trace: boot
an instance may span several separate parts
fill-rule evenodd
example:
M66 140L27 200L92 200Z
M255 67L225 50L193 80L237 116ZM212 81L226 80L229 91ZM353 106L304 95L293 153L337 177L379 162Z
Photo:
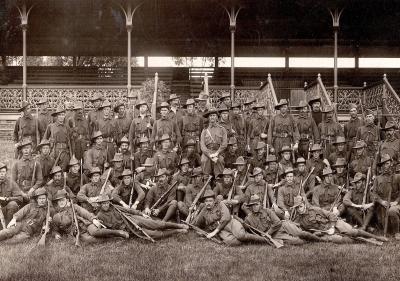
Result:
M385 237L372 234L360 229L358 230L357 231L357 236L360 236L368 238L373 238L379 241L386 242L390 241L389 240L389 239Z

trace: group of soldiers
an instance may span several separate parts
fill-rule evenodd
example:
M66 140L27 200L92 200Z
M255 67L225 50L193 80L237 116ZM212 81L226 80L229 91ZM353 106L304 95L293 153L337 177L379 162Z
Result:
M90 243L103 241L113 237L127 238L135 237L152 240L187 232L192 227L198 234L216 242L234 246L247 242L270 244L278 248L286 244L326 241L337 243L350 243L356 240L379 245L388 240L388 234L400 240L400 185L399 162L400 140L396 132L396 124L389 119L384 125L372 110L364 109L360 117L357 105L350 104L350 119L343 125L339 123L333 106L322 106L320 97L300 102L295 116L286 99L280 100L273 113L266 110L266 105L253 99L240 103L232 100L228 93L220 97L218 109L209 105L209 97L202 91L197 99L189 99L182 105L179 97L173 94L158 106L158 118L152 118L147 101L137 100L133 110L121 101L113 105L99 94L90 98L93 106L87 113L81 102L68 103L52 112L48 108L48 102L45 98L36 103L36 115L25 100L20 108L21 116L17 121L14 129L15 159L10 166L0 162L0 186L1 222L0 239L11 243L20 242L41 233L44 238L48 233L58 240L74 238Z

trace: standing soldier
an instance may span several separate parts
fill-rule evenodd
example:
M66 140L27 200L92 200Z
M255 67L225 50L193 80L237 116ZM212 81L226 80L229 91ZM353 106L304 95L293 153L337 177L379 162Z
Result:
M378 221L381 226L385 229L385 216L388 216L388 222L386 227L393 230L396 240L400 240L400 216L399 218L400 210L399 200L400 196L400 175L396 174L396 175L392 173L393 165L393 161L389 154L383 154L379 163L380 167L381 165L382 174L377 176L375 181L371 197L374 200L377 212Z
M323 181L320 185L316 186L313 192L312 200L312 204L317 207L319 207L325 210L331 210L335 213L339 215L339 211L338 209L339 203L336 199L339 194L341 190L339 186L333 183L333 172L330 167L328 167L323 169L322 178L323 176Z
M23 193L25 202L27 202L28 196L31 196L34 190L38 189L42 185L43 179L41 167L40 163L33 158L31 154L32 148L32 142L27 139L21 143L19 148L22 152L22 157L14 163L11 169L11 181L16 182Z
M73 154L78 160L84 159L84 153L88 150L90 136L89 133L89 124L84 115L83 108L83 102L77 102L74 106L74 115L68 120L68 124L71 134L71 142Z
M235 132L236 137L238 146L238 154L240 155L244 155L246 143L246 122L242 115L240 111L240 106L242 106L238 103L237 102L233 103L231 108L232 112L231 113L231 117L232 127Z
M134 118L130 125L129 134L129 138L131 150L134 154L136 152L136 148L139 143L140 139L145 136L146 136L149 140L152 134L152 129L154 121L148 111L148 106L145 100L140 100L135 106L139 111L138 117Z
M116 124L116 120L111 115L111 103L106 99L100 107L103 111L102 117L98 119L95 126L97 130L102 132L103 140L102 145L107 154L107 159L113 159L115 152L116 141L120 135L119 129Z
M345 159L343 158L337 158L336 162L332 165L332 167L335 171L333 179L333 183L339 186L346 185L347 187L348 183L349 175L347 169L346 170L347 163Z
M344 137L344 133L342 128L340 124L336 121L334 119L334 110L332 107L328 106L323 112L324 116L324 120L318 125L318 127L320 131L322 147L323 147L325 155L327 157L332 153L333 149L332 145L338 135Z
M298 152L301 157L308 159L308 153L310 146L315 143L320 143L320 136L318 128L314 120L309 113L309 108L305 101L301 100L299 106L300 112L296 120L296 122L299 132L300 137L299 142Z
M368 168L372 167L373 161L374 159L367 156L365 152L365 143L362 141L357 141L354 147L353 148L355 151L353 159L350 163L349 172L350 172L350 176L353 177L357 173L367 174L368 170Z
M203 117L206 112L207 112L208 108L207 109L207 104L209 97L208 95L203 92L205 91L201 91L198 98L195 98L195 99L197 106L196 113L202 118L203 124L203 128L201 128L201 130L205 127L209 126L208 125L208 119Z
M133 154L129 149L129 141L127 137L125 136L123 136L119 141L119 150L123 157L123 167L126 169L133 169L133 167L131 167L132 163L132 158ZM134 161L134 158L133 159ZM134 166L134 163L133 164Z
M80 170L84 167L81 167L80 163L74 156L70 161L68 167L69 167L69 171L66 176L67 176L66 181L66 185L70 188L74 195L78 195L77 194L82 186L88 183L88 181L89 181L87 177L83 172L81 175Z
M229 108L224 104L222 104L219 109L220 117L219 124L225 128L227 132L227 136L228 138L233 137L237 134L236 133L233 129L233 125L230 119L229 112Z
M201 158L199 153L197 152L196 147L196 142L193 140L188 140L188 141L185 145L185 150L182 155L183 158L187 158L190 162L190 167L192 168L201 166Z
M179 127L181 129L182 141L183 139L182 148L189 140L193 140L197 145L199 144L201 131L203 127L203 117L195 113L194 108L195 101L192 99L188 99L185 104L186 112L184 118L180 118L180 122Z
M228 146L224 153L223 152L224 162L224 167L231 169L235 168L233 163L234 163L236 159L239 154L238 151L238 147L237 142L235 137L231 137L228 142Z
M139 204L144 200L145 194L141 187L137 184L133 182L132 174L132 170L125 169L119 177L120 183L112 192L112 197L113 201L121 205L126 208L138 209ZM132 204L130 207L130 203Z
M358 128L357 133L356 139L359 140L364 140L367 146L366 148L366 152L369 157L374 157L378 147L378 143L380 139L380 134L378 126L374 124L374 121L375 117L373 111L369 109L368 108L365 112L365 125Z
M175 94L171 94L168 99L167 102L170 106L170 109L168 113L168 118L174 123L178 125L179 132L182 129L179 127L182 123L182 118L184 114L183 113L179 107L180 107L180 101L179 97Z
M52 117L50 112L48 109L48 102L47 98L41 98L36 104L39 108L38 124L39 124L40 139L42 140L44 136L44 134L49 124L53 122L53 117Z
M292 115L288 111L288 103L286 99L281 99L279 103L275 107L276 110L279 110L279 113L272 118L269 128L268 133L268 143L274 147L275 151L281 151L282 146L288 146L295 150L299 149L298 148L299 136L299 132L295 121Z
M349 151L354 145L357 140L357 132L360 127L362 127L364 122L357 116L358 114L357 109L357 105L353 103L349 105L350 109L349 111L350 115L350 119L344 126L344 135L347 140L347 147Z
M206 175L214 175L215 177L222 173L224 166L224 161L223 157L221 153L226 149L227 145L227 133L225 129L217 123L218 115L218 110L214 108L210 108L208 112L203 116L209 119L208 127L203 129L201 136L200 142L202 153L201 159L203 171Z
M255 155L249 160L250 166L250 170L252 170L256 167L258 167L262 169L264 169L265 165L266 155L265 150L265 146L266 146L264 142L261 141L257 143L258 144L254 147Z
M158 107L160 111L161 117L161 118L155 121L154 126L152 133L151 140L152 145L156 145L155 144L162 136L166 134L170 136L172 142L175 147L174 150L177 150L177 146L181 143L181 136L177 123L170 119L168 114L169 112L169 104L165 102L162 102L160 106Z
M315 97L314 97L308 101L308 103L311 108L311 115L315 122L318 127L320 123L321 123L323 118L323 114L321 108L321 99L319 96Z
M114 111L117 115L115 121L115 123L118 129L119 136L115 138L119 140L123 137L128 137L129 135L130 126L132 122L133 118L129 111L126 110L125 103L120 101L119 103L118 101L114 108Z
M31 110L28 102L23 100L21 108L17 111L23 114L17 120L14 129L14 137L15 147L18 147L18 143L22 141L23 139L28 138L32 141L32 146L35 150L38 143L37 136L44 134L39 131L40 127L41 126L37 126L37 121L35 117L31 114Z
M138 142L140 149L134 154L135 168L143 166L147 158L151 158L153 157L153 153L151 149L149 147L149 140L146 136L142 136Z
M314 170L313 174L320 177L325 166L329 166L329 161L328 163L326 159L321 159L322 151L322 147L318 144L313 144L313 145L310 150L311 156L311 158L307 160L306 165L307 169L310 170L314 166Z
M163 221L168 221L175 215L177 207L176 192L176 187L170 192L166 199L165 203L164 203L153 210L151 208L169 188L167 170L165 169L159 169L159 170L156 176L157 180L158 180L156 185L150 188L150 189L146 196L145 201L145 209L144 213L148 215L153 215L156 217L162 218Z
M42 171L43 183L47 183L50 179L50 174L52 167L56 165L55 160L50 154L50 144L49 140L45 139L44 138L38 146L37 147L38 152L39 150L39 155L37 156L36 161L40 164Z
M334 164L338 158L343 158L347 161L350 161L350 150L347 150L346 147L346 140L344 137L340 136L338 136L333 144L335 148L335 150L329 155L328 160L330 164Z
M21 207L23 202L22 192L18 186L15 182L11 181L11 177L7 177L7 173L8 169L6 164L0 162L0 208L3 213L5 221L4 223L7 225L13 216L18 210L20 205Z
M95 93L94 95L90 100L93 105L93 109L92 110L88 112L87 121L88 119L89 131L89 135L91 135L93 134L95 130L95 126L97 122L97 120L101 118L102 116L102 111L100 107L102 103L103 99L104 98L100 95L102 94Z
M49 139L52 146L52 155L55 159L59 158L58 165L65 171L67 170L67 166L70 160L71 146L70 148L71 141L70 136L71 138L71 133L69 129L65 123L65 111L62 107L58 107L52 114L55 118L55 122L50 124L47 129L44 138Z
M388 154L395 163L397 163L399 159L400 143L400 139L397 138L395 133L396 125L393 121L388 121L385 125L385 129L381 129L385 132L385 139L380 148L381 155L384 154Z
M251 116L248 121L247 140L248 144L252 152L254 151L258 143L263 140L266 140L268 136L268 132L270 125L268 118L264 116L264 112L265 106L260 103L257 104L252 107L257 112Z
M87 151L85 160L84 161L85 170L91 171L93 168L97 167L101 170L106 169L109 167L109 161L107 157L106 151L103 148L103 137L101 132L99 131L95 131L97 132L94 132L91 138L93 144L92 144L91 148Z
M221 104L221 106L224 105L228 108L232 107L231 106L231 97L230 92L224 92L219 99L219 100Z
M160 169L164 168L173 173L178 166L179 162L178 156L177 156L176 152L172 151L171 148L171 140L169 136L170 135L164 134L159 140L159 141L161 145L161 149L156 152L154 156L155 165Z

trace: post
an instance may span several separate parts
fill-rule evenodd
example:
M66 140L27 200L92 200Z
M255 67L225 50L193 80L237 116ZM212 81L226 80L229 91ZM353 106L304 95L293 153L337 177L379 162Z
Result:
M235 61L235 33L236 29L237 17L242 7L237 8L233 5L229 11L228 8L224 7L224 8L227 13L229 17L230 26L231 38L231 81L230 90L231 98L232 102L234 100L235 84L234 59Z
M330 9L330 12L332 19L334 34L334 103L337 104L338 100L338 62L337 64L338 58L338 35L339 27L340 17L343 11L343 9L339 12L337 8L332 12Z

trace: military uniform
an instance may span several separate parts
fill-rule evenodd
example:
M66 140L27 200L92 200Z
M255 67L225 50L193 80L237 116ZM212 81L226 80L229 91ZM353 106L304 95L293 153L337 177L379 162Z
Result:
M330 210L333 203L334 203L337 196L340 191L339 186L338 186L334 184L330 184L322 183L323 184L317 186L314 191L313 193L312 200L312 204L325 210Z
M96 132L96 125L99 119L103 118L103 112L100 108L96 108L88 112L87 118L89 127L89 135L92 135L95 130Z
M131 149L135 148L139 143L140 138L144 136L145 136L150 139L150 138L152 134L152 129L154 122L154 120L150 117L152 116L145 114L147 115L140 115L132 120L129 131L129 138Z
M102 170L106 161L107 157L106 152L101 145L94 144L87 152L86 157L84 162L85 166L85 169L90 170L91 170L95 167L97 167L101 169Z
M294 181L291 183L285 182L284 185L280 186L278 190L277 203L278 207L283 211L286 212L290 212L290 208L293 207L294 203L294 197L299 195L305 197L304 189L300 191L300 184L299 184Z
M270 124L268 132L268 140L269 144L272 144L276 151L280 152L283 146L292 146L290 145L299 142L299 133L297 125L292 115L288 113L284 115L280 114L273 117Z
M117 137L118 140L122 139L123 136L128 137L131 124L132 124L133 117L131 113L132 112L127 111L126 110L122 116L119 112L117 115L117 118L115 118L115 124L118 129L117 130L119 134Z
M89 146L89 141L90 137L89 132L89 123L80 112L78 115L76 111L74 116L68 120L68 125L70 129L71 137L71 143L72 147L73 155L79 160L84 158L84 154L87 150Z
M160 169L164 168L172 172L177 168L179 163L178 162L179 160L177 155L176 152L172 151L166 151L160 150L155 153L154 158L154 162L156 166Z
M24 192L28 192L31 188L35 190L41 186L43 182L43 176L41 166L32 156L25 158L24 156L14 163L11 169L11 180L17 183L20 189ZM35 170L35 176L32 175ZM34 167L36 162L36 168ZM32 181L33 178L33 183Z
M373 162L373 158L368 157L364 152L363 155L359 156L358 155L354 155L354 159L351 161L349 167L350 171L350 176L352 177L358 172L362 173L363 174L367 174L368 170L368 168L372 167Z
M142 151L140 150L134 154L135 167L142 167L145 162L147 158L152 158L153 155L151 150L149 149L145 151Z
M366 144L366 151L368 156L370 157L374 157L377 150L378 144L380 138L379 134L380 134L378 127L374 124L372 123L358 128L356 138L358 140L363 140Z
M50 173L52 168L55 164L55 160L52 156L48 155L46 156L42 154L39 154L36 158L36 162L39 163L41 168L42 174L43 183L47 183L50 179Z
M70 135L71 137L71 132L67 126L63 123L57 122L50 124L45 135L45 138L50 140L52 147L53 154L51 155L56 159L60 153L59 161L58 161L57 165L61 167L65 171L67 170L67 166L70 160L70 155L69 146L71 142Z
M164 216L163 221L167 221L174 215L177 208L176 193L176 188L173 188L169 195L163 204L157 207L158 210L160 210L159 216L165 215ZM149 208L150 209L157 200L166 192L169 187L170 186L166 183L162 183L164 184L157 183L155 186L151 187L147 194L145 198L145 209Z
M320 136L318 128L313 118L309 114L308 112L300 112L296 120L297 127L299 132L299 140L298 151L299 155L306 159L308 158L308 152L310 143L320 143Z
M4 215L5 220L6 224L11 220L13 216L18 210L20 205L22 207L23 200L22 193L18 186L15 182L11 182L9 178L5 178L0 181L0 197L2 197L6 200L0 200L0 206Z
M322 159L317 159L311 158L306 161L306 166L307 170L311 170L312 166L313 167L315 168L313 174L317 176L320 176L322 173L323 169L325 166L325 165Z
M344 125L344 137L345 137L347 141L347 145L348 149L351 149L353 147L357 140L357 133L360 127L361 128L362 127L364 122L359 118L357 117L353 118L349 118L351 119Z
M81 187L81 175L80 173L76 173L68 172L67 175L66 181L66 185L70 188L74 195L77 195ZM87 177L83 172L82 174L82 186L88 183L89 181Z
M44 134L49 124L51 124L53 121L53 116L52 118L51 113L48 109L44 109L39 111L38 122L39 127L40 139L43 140L44 136Z
M107 151L107 156L109 160L109 161L113 158L116 151L116 142L118 138L121 134L120 135L119 129L116 124L116 119L110 118L112 117L107 117L107 118L103 116L103 118L97 120L96 126L95 129L102 132L103 140L102 144L103 150Z
M177 123L175 123L170 119L167 117L161 117L163 118L157 120L155 121L153 129L151 139L151 143L153 143L159 140L164 134L168 134L171 138L171 142L172 141L174 145L179 144L182 142L181 136Z
M17 119L14 129L14 142L19 142L23 140L24 139L28 138L32 141L33 145L33 149L35 149L37 145L36 128L36 118L32 116L33 115L29 113ZM38 128L39 136L39 137L45 133L40 130L41 128L39 125Z
M64 184L63 180L56 182L54 180L45 186L45 188L47 192L48 198L51 202L55 198L58 191L63 190L64 190L68 193L69 197L70 198L74 199L75 197L75 195L68 186L64 186Z
M262 141L261 134L268 134L268 131L270 127L270 123L268 118L257 113L252 116L252 117L249 121L248 125L247 136L247 141L253 151L259 142Z
M94 208L90 202L88 201L93 199L94 197L98 197L100 194L104 182L100 180L99 182L95 183L90 182L82 186L77 195L77 199L81 206L88 210L88 211L93 212ZM111 194L112 190L112 188L107 184L104 190L104 194Z
M385 154L389 154L390 157L396 162L398 162L399 158L400 144L400 139L396 138L394 134L393 136L389 137L386 137L382 144L381 145L380 149L381 155Z
M132 191L132 187L133 183L132 182L128 185L126 185L122 180L121 182L112 192L112 197L114 202L118 203L122 200L125 204L129 205L131 194L133 191L132 198L132 203L133 205L136 201L138 205L139 204L143 201L145 197L145 193L139 185L135 184L134 184L133 189Z
M200 140L201 131L203 128L203 117L195 113L190 114L186 113L185 117L180 119L181 124L179 126L181 129L182 141L181 145L184 146L190 139L195 141L196 144L198 144Z
M326 120L326 119L320 123L318 127L320 132L321 138L321 143L322 147L324 150L325 155L328 156L332 153L333 149L332 145L336 139L337 136L341 136L344 137L344 133L342 128L340 124L332 119L330 120Z

